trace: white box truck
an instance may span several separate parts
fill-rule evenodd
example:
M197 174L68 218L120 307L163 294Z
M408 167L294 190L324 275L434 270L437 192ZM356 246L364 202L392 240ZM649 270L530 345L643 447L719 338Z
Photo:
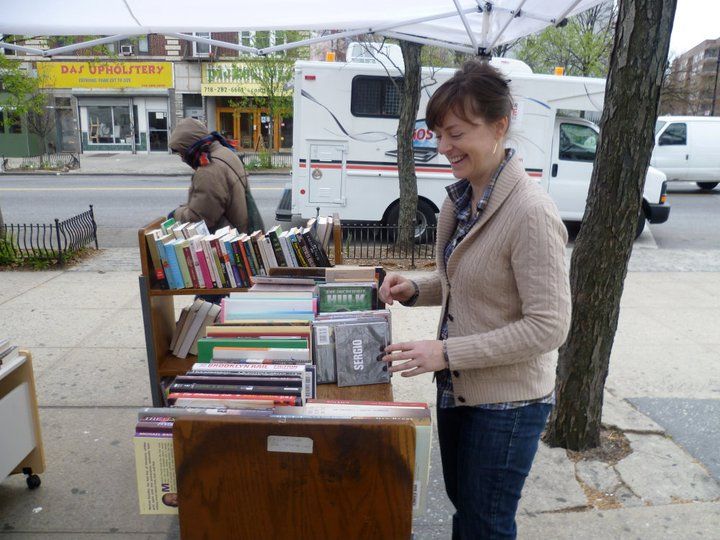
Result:
M402 76L397 68L364 58L359 62L297 62L295 66L292 185L286 190L276 212L276 218L284 222L296 216L306 218L337 212L344 221L369 221L393 224L397 222L399 195L396 134L398 115L399 93L391 77L401 83ZM584 214L599 131L596 124L578 117L564 116L565 111L600 111L603 105L605 81L600 79L533 74L530 68L520 61L500 58L491 62L508 76L515 104L507 144L516 148L528 174L542 185L556 202L563 221L579 222ZM448 161L438 153L434 133L427 129L424 119L425 105L434 90L456 70L423 68L421 101L413 139L418 191L417 235L421 235L426 225L435 225L437 213L446 195L445 187L455 181ZM638 235L648 219L652 224L667 221L670 208L665 195L665 174L651 168L647 173Z
M651 165L665 173L668 181L686 181L695 182L702 189L714 189L720 182L720 117L698 116L660 116L656 124L656 143L652 154Z

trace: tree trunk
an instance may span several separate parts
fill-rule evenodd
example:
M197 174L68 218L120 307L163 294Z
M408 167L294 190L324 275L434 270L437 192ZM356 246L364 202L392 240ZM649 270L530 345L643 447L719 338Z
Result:
M404 79L400 103L399 121L397 132L399 185L400 203L398 224L400 228L400 234L398 240L402 248L414 249L414 232L413 221L416 217L417 205L417 180L415 169L413 147L413 134L419 106L421 75L420 57L422 45L404 41L400 41L404 62Z
M594 166L585 216L573 251L570 277L573 305L573 314L569 338L560 350L557 387L557 405L551 417L545 439L548 444L581 451L599 445L603 393L619 312L620 299L641 207L644 182L654 142L653 137L663 74L677 0L620 0L601 125L601 136Z

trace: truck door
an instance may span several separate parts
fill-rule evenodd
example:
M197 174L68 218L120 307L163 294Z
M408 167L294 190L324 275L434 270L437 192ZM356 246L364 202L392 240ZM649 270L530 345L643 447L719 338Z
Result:
M582 219L585 210L587 195L590 183L598 138L598 132L589 125L567 121L558 121L554 132L552 162L549 181L549 192L558 207L562 220L577 221Z
M342 143L312 143L309 147L308 183L309 187L308 203L345 204L345 180L347 145Z
M668 180L688 180L692 179L688 173L690 157L690 152L688 144L688 135L687 124L683 122L673 122L668 125L659 133L656 146L653 151L652 158L652 165L659 169L667 175Z

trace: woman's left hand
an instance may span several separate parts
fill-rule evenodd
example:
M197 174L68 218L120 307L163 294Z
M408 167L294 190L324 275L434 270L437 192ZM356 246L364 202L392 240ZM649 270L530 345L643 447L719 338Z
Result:
M386 355L381 358L382 361L391 362L396 362L399 360L407 360L399 364L395 364L389 367L390 372L403 371L402 376L406 377L415 376L423 373L441 370L447 367L444 356L443 349L443 343L439 340L423 340L417 341L391 344L385 348Z

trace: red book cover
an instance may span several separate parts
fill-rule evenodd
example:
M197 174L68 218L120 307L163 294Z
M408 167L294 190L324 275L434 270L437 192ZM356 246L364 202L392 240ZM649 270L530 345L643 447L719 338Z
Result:
M182 248L188 268L192 283L194 288L200 288L200 286L191 252L189 251L193 248L187 246Z
M207 288L212 288L214 283L212 277L209 267L206 260L205 253L202 249L198 249L196 253L205 284Z
M238 246L247 275L250 283L252 282L252 277L254 274L252 270L252 267L248 258L246 251L246 245L241 239L238 243Z
M170 393L167 400L171 403L180 398L203 399L243 400L246 401L263 401L272 402L276 405L300 405L302 400L298 397L279 395L256 395L234 394L221 394L199 393L186 393Z

